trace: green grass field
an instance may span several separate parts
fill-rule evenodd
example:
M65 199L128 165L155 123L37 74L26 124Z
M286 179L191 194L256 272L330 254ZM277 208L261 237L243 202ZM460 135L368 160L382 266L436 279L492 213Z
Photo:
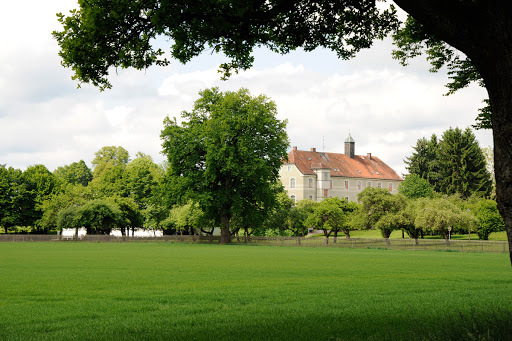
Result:
M0 243L0 340L113 340L374 340L499 340L512 338L512 273L507 254L406 251L366 249L279 247L232 245L228 246L161 243Z

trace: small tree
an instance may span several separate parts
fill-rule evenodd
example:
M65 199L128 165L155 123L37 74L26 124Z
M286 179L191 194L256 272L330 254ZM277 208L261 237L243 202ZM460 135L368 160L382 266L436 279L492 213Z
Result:
M328 245L329 236L334 233L336 241L338 231L343 229L344 231L348 232L349 225L347 224L348 218L348 213L353 211L353 205L351 205L344 199L334 197L332 198L328 198L320 202L313 206L313 211L306 220L306 225L314 227L323 231L325 238L325 245Z
M478 220L477 231L479 238L484 240L488 240L489 235L493 232L504 231L505 227L503 219L499 213L497 208L497 204L494 200L486 199L482 199L478 204L474 213L474 214Z
M471 228L471 224L474 224L476 220L472 215L466 213L445 197L432 199L426 198L418 199L418 209L416 214L415 225L425 230L437 231L443 236L446 241L447 245L449 245L449 230L455 227L460 227Z
M394 230L400 227L392 222L397 220L396 219L392 219L390 215L396 214L406 206L406 200L404 196L400 194L393 195L387 189L368 187L358 194L358 199L362 202L363 210L366 214L366 219L365 224L366 228L378 228L389 246L389 237L393 230ZM379 222L384 216L388 216L380 224Z

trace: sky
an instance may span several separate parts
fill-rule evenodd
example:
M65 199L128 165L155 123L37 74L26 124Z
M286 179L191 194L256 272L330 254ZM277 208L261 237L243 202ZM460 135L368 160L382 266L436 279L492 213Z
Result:
M221 81L218 66L227 60L222 56L205 53L184 66L175 60L167 67L152 67L145 71L118 70L109 76L113 88L104 92L85 84L79 90L71 72L60 65L59 49L50 32L61 29L56 12L66 13L77 6L75 0L10 1L0 13L0 29L3 46L0 52L0 164L24 170L30 165L43 164L51 171L82 159L90 166L96 152L104 146L121 146L128 150L132 158L140 151L153 157L156 163L162 162L160 133L166 116L179 118L182 111L191 110L200 90L216 86L222 91L235 91L242 87L246 88L255 96L263 93L276 103L279 119L286 120L290 144L304 151L314 147L319 151L344 153L344 141L350 132L355 141L356 154L377 156L402 175L407 172L403 160L412 154L417 139L435 134L439 136L450 127L466 128L473 124L483 99L487 98L486 90L475 85L450 96L443 96L448 79L445 71L436 74L428 73L429 65L421 56L404 67L391 58L392 43L389 39L378 43L349 61L341 60L331 51L318 50L308 53L297 51L287 55L278 55L263 49L255 51L256 60L253 68L234 76L227 81ZM482 147L492 146L492 131L474 131Z

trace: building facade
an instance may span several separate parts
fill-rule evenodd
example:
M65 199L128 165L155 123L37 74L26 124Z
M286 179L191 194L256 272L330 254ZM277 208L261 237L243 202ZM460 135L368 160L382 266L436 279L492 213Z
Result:
M381 160L370 153L364 156L355 154L355 142L350 135L345 141L345 154L318 152L313 148L309 151L302 151L294 147L288 154L288 161L283 163L280 170L280 179L289 196L296 202L305 199L320 201L325 198L334 197L345 198L349 201L357 201L357 196L365 187L379 187L387 189L394 194L398 192L398 186L403 179L391 168Z

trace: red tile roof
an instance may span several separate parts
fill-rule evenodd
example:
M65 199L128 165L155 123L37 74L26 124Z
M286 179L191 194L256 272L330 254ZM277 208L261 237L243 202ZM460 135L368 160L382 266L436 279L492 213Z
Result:
M348 177L393 180L402 180L402 178L390 167L378 158L369 154L366 156L357 155L352 159L348 156L344 154L310 151L302 151L294 149L288 153L288 161L284 164L295 164L303 175L315 175L314 169L330 169L331 177Z

